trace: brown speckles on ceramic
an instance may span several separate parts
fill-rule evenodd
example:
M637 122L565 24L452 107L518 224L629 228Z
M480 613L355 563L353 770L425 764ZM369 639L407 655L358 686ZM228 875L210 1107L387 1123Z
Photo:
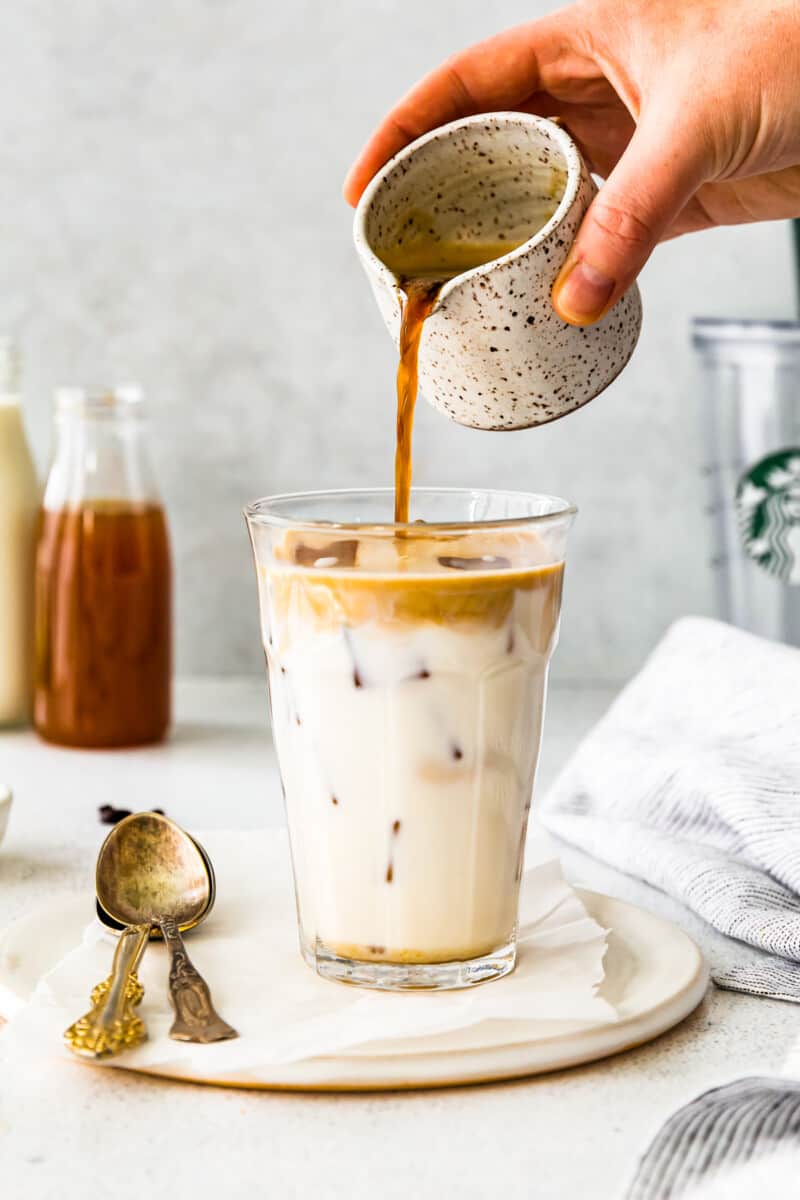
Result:
M466 118L425 135L390 161L367 187L355 216L354 239L388 329L398 341L402 301L397 279L381 259L381 253L406 238L423 236L430 241L508 242L513 249L501 258L462 274L445 284L424 328L420 350L420 386L428 401L461 424L484 429L518 429L546 423L578 408L602 392L622 370L634 350L641 325L641 301L635 285L599 324L580 329L562 322L551 305L551 290L596 188L573 142L563 129L548 120L519 113L497 113Z

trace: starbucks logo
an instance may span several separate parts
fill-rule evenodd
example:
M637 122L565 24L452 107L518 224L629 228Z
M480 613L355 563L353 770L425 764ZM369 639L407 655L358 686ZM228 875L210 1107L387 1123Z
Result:
M736 508L742 541L747 554L760 566L784 583L800 586L800 448L791 448L765 457L748 470L737 485Z

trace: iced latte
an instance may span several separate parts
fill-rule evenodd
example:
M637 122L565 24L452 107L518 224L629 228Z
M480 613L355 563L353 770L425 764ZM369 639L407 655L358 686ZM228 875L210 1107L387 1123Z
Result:
M322 975L383 987L453 987L496 977L513 968L518 897L526 830L541 732L548 662L557 637L565 538L572 510L553 498L500 493L414 492L418 508L437 524L394 526L370 519L391 503L391 493L354 493L260 502L247 510L258 575L262 632L269 673L273 729L283 782L294 870L302 953Z

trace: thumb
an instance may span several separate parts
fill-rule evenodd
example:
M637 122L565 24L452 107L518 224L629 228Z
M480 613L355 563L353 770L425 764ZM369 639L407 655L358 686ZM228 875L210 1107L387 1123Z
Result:
M584 326L600 320L632 284L661 237L703 181L702 154L691 147L694 140L686 131L649 130L641 122L621 159L589 207L567 259L553 287L552 299L557 315L570 324Z

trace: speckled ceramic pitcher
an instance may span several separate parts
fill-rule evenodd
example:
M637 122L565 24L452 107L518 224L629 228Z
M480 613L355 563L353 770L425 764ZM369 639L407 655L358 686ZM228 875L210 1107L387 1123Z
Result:
M354 225L355 243L390 334L398 341L403 296L397 278L382 260L409 226L423 224L430 241L507 241L515 250L446 282L424 327L419 356L421 390L429 401L460 424L483 429L518 429L546 423L577 409L603 391L621 371L634 351L641 324L641 300L635 285L598 324L582 329L563 323L552 307L551 290L596 188L576 146L564 130L547 119L519 113L496 113L469 117L432 131L402 150L372 180L359 202Z

